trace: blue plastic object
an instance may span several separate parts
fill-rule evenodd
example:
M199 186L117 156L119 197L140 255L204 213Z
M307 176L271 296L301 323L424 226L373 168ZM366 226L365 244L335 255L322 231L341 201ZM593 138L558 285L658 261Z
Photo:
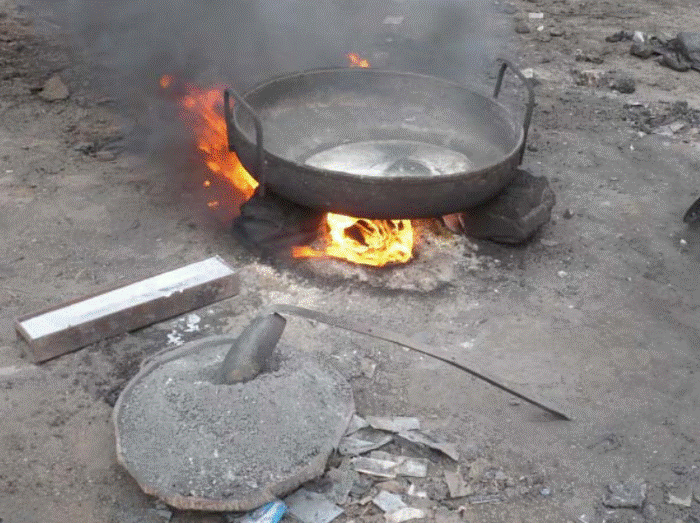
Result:
M285 503L281 501L273 501L245 515L238 523L278 523L283 517L287 510Z

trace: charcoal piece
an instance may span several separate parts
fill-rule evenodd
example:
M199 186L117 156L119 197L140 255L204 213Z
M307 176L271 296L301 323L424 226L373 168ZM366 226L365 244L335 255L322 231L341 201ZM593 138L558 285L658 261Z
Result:
M520 244L529 239L539 228L550 220L552 209L555 203L555 196L546 177L536 177L526 170L519 168L513 182L494 198L485 203L461 213L460 219L466 235L474 238L490 240L500 243L511 244Z
M293 246L310 244L318 237L323 216L323 212L293 203L267 190L263 198L257 190L250 200L241 206L241 214L233 222L232 232L243 244L252 249L257 249L265 253L273 254L288 250Z

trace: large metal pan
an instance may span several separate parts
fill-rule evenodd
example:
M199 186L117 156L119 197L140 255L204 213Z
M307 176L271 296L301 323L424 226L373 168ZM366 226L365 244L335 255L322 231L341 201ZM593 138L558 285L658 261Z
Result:
M354 216L379 219L432 217L465 210L492 197L510 182L522 158L534 103L532 84L510 62L502 61L492 99L445 79L411 73L357 68L313 70L279 77L256 86L242 96L230 89L224 93L229 148L237 153L243 165L265 188L301 205ZM523 124L516 121L510 110L496 101L508 66L522 80L529 95Z

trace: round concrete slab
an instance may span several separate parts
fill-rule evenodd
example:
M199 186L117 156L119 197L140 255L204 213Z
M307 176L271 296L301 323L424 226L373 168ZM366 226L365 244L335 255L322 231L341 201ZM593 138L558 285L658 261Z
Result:
M234 339L231 335L204 339L173 350L165 351L145 362L140 372L127 386L115 406L113 417L115 423L118 460L136 480L144 491L179 509L218 511L248 511L296 489L301 484L322 474L329 455L338 444L354 410L353 391L343 376L328 363L318 357L281 347L278 370L263 374L248 382L231 385L215 384L221 364Z

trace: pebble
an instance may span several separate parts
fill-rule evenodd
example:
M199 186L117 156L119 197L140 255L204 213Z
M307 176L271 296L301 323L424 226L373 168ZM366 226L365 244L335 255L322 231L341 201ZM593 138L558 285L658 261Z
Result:
M64 100L69 97L69 91L58 75L54 75L45 82L42 89L38 94L41 98L47 101L55 101Z
M550 35L554 37L559 37L564 35L564 30L560 28L554 28L550 29Z
M529 26L524 22L520 21L516 23L515 28L515 32L519 34L527 34L531 32L531 30Z
M540 494L545 497L550 496L551 494L551 489L549 488L543 488L540 490Z

